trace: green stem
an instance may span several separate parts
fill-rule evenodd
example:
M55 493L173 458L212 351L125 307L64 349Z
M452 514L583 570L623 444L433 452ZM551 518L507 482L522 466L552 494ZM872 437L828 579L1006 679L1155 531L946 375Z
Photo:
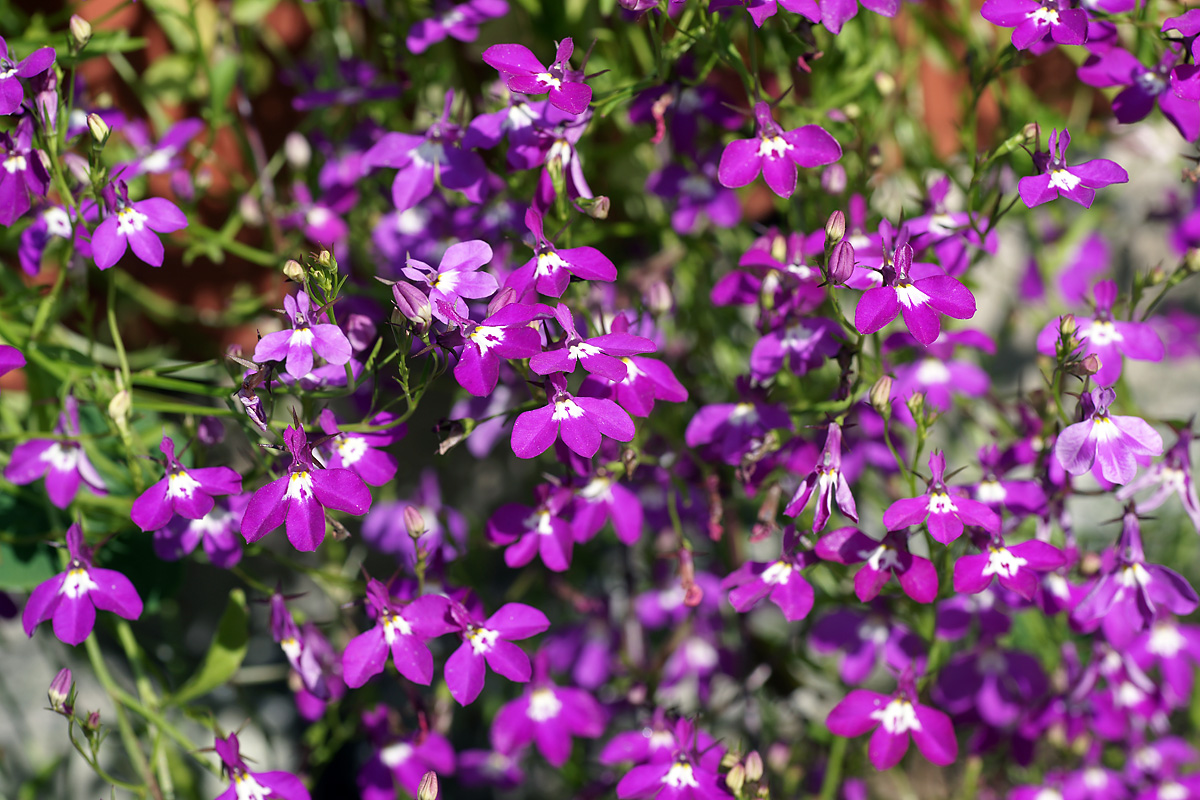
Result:
M127 694L116 685L103 658L96 636L92 635L86 639L85 644L89 659L97 678L114 701L119 732L126 752L137 773L141 775L152 795L159 797L160 795L139 740L126 713L122 696Z
M59 267L55 280L50 292L44 297L38 307L29 336L29 342L36 341L49 319L50 314L65 283L67 269L65 265Z
M841 782L841 777L847 742L845 737L835 735L820 792L820 800L834 800Z

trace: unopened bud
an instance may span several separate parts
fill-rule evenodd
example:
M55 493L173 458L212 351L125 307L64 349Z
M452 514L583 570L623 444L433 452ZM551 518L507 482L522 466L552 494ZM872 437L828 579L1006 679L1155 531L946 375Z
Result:
M771 256L774 260L782 263L787 260L787 239L781 235L777 234L772 238L771 245Z
M1022 134L1024 139L1027 144L1031 144L1035 146L1039 143L1040 137L1040 129L1037 123L1032 122L1025 125L1022 130Z
M822 188L826 193L835 195L842 194L846 189L848 185L847 174L845 168L839 163L835 163L828 166L822 171L820 181Z
M83 49L92 37L93 33L92 27L88 21L78 15L72 15L69 20L68 27L70 40L70 44L73 50L77 52Z
M674 305L673 296L669 286L663 280L655 280L646 289L643 300L647 308L656 315L662 315L670 313Z
M1061 316L1059 329L1060 333L1063 337L1068 337L1074 334L1077 329L1077 322L1072 313Z
M833 244L838 242L844 238L846 233L846 220L844 212L840 210L836 210L830 214L824 228L826 244Z
M207 446L213 446L219 444L224 440L225 434L225 430L224 423L218 418L214 416L204 416L199 422L197 429L197 435L200 441Z
M432 315L429 299L418 287L406 282L402 281L393 285L393 295L398 311L414 328L418 335L422 334L432 326Z
M603 195L593 198L580 198L576 201L583 210L592 218L603 220L607 218L610 210L611 202L609 197Z
M911 414L914 419L919 419L924 409L925 401L925 395L921 392L915 392L907 399L906 404Z
M421 513L415 506L410 505L405 507L403 514L404 522L409 535L415 540L425 533L427 529L426 524Z
M746 777L746 773L745 769L741 763L736 763L728 772L726 776L726 786L736 795L740 793L745 783Z
M98 731L100 726L100 713L98 709L89 713L83 725L85 731L90 732Z
M1166 280L1167 276L1166 272L1161 265L1157 265L1147 274L1147 286L1156 286L1162 283Z
M751 751L744 760L747 780L754 782L760 781L763 776L764 766L762 758L757 751Z
M332 255L329 250L324 249L317 255L317 262L324 267L329 267L334 263Z
M853 246L846 240L841 240L834 245L831 251L827 268L826 282L833 285L844 285L853 275L856 256Z
M1195 273L1200 272L1200 248L1191 248L1186 253L1183 264L1183 269L1189 273Z
M125 389L120 389L111 399L108 405L108 413L120 429L125 429L132 405L131 394Z
M418 792L418 800L436 800L439 792L438 778L435 772L431 770L425 773L420 782Z
M304 275L304 270L302 265L297 261L293 259L289 259L285 264L283 268L283 272L286 278L297 283L303 283Z
M1095 375L1100 371L1102 363L1100 357L1093 352L1072 367L1071 372L1081 377Z
M57 711L64 710L65 704L71 694L73 683L71 669L63 668L57 674L48 687L48 696L51 708Z
M897 83L894 77L890 74L884 71L880 71L875 74L874 79L875 84L880 94L886 97L890 96L896 91Z
M893 382L893 378L888 375L882 375L874 384L871 388L869 394L870 403L873 409L878 413L886 416L891 411L891 393Z
M308 166L311 160L312 152L311 146L303 134L293 131L285 137L284 148L285 156L290 166L295 170L303 170Z
M86 121L96 147L103 147L111 133L109 127L105 122L97 113L92 113L87 116Z

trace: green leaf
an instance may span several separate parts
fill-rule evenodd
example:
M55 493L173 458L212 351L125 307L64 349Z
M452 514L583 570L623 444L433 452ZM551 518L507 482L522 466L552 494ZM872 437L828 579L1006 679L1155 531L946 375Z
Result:
M213 122L219 122L225 115L228 102L234 88L240 65L239 60L235 58L227 58L216 63L212 69L212 78L211 97L213 117Z
M279 0L234 0L232 7L232 18L235 23L241 25L253 25L258 23L277 5Z
M5 542L0 542L0 590L30 590L57 573L50 548L42 544L32 545L11 545Z
M244 591L236 589L231 593L229 602L220 620L216 634L200 668L169 700L175 704L182 704L203 695L225 683L239 668L246 654L248 643L248 610Z

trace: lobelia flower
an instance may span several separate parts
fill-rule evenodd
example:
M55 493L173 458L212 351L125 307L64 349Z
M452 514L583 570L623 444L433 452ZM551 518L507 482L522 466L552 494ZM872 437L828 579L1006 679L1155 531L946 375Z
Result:
M31 593L21 618L27 636L32 637L36 626L51 618L55 635L66 644L77 645L86 640L94 627L97 609L109 611L129 620L139 619L144 605L129 579L119 572L92 566L93 550L86 546L79 524L73 524L66 533L66 542L70 559L67 570L38 585Z
M696 728L691 720L679 719L672 723L668 721L666 713L660 707L656 707L651 720L645 725L636 730L618 734L604 747L599 757L600 764L611 765L626 761L638 764L649 762L672 762L679 751L694 748L698 756L697 761L708 771L717 772L726 749L707 732Z
M865 563L854 577L855 591L860 601L868 602L878 596L884 585L894 576L906 594L918 603L931 603L937 598L938 580L937 570L929 559L912 554L908 548L907 537L894 532L886 534L880 542L852 527L844 527L822 537L816 544L815 553L822 559L843 564Z
M637 800L641 798L658 798L662 800L731 800L732 796L725 789L725 781L718 771L718 766L698 757L689 738L674 751L670 759L656 760L634 767L622 777L617 786L617 797L621 800Z
M1077 69L1077 76L1083 83L1097 87L1122 86L1126 87L1112 100L1113 114L1119 122L1125 124L1135 123L1147 117L1157 104L1163 114L1187 141L1195 141L1200 134L1200 103L1195 99L1183 99L1171 90L1170 74L1181 56L1174 44L1164 51L1158 63L1152 67L1145 66L1134 55L1123 49L1116 47L1101 55L1093 55Z
M349 469L371 486L382 486L394 479L398 464L395 457L381 450L399 440L407 433L407 427L402 424L374 432L341 432L332 411L325 408L319 417L319 423L324 433L330 437L325 443L329 467L336 469ZM383 411L370 419L370 424L374 426L391 425L394 415Z
M802 570L820 561L814 552L798 549L801 540L792 527L784 536L783 551L778 559L770 562L748 561L729 574L721 583L721 588L727 590L730 605L740 613L747 613L767 597L780 608L787 621L803 620L813 608L814 590L801 573Z
M488 297L495 293L499 287L496 278L489 273L477 271L492 260L493 252L488 243L478 240L454 243L445 250L437 269L423 262L410 258L402 271L405 276L416 283L426 285L429 290L429 300L433 317L444 323L451 321L443 304L451 308L461 317L466 317L468 312L464 298L476 299Z
M875 729L868 746L868 757L877 770L885 770L895 766L907 752L910 735L923 755L934 764L945 767L955 761L958 751L958 744L950 718L943 712L916 702L916 685L910 672L900 679L899 689L891 696L860 689L852 691L832 709L826 721L829 730L837 736L856 737Z
M723 187L732 188L746 186L762 174L768 186L780 197L789 198L795 192L797 181L797 166L808 168L826 165L837 161L842 155L841 147L832 135L818 125L808 125L786 132L782 131L773 119L770 106L763 100L755 105L756 138L735 140L728 144L722 154L718 170L718 179Z
M166 475L140 495L132 504L130 519L144 531L155 531L164 527L176 514L191 520L201 520L212 511L215 505L214 496L236 494L241 491L241 476L230 467L224 466L187 469L175 455L175 445L171 438L164 436L160 444L160 449L166 459Z
M1162 687L1167 698L1178 706L1185 706L1192 696L1196 666L1200 666L1200 626L1180 624L1172 617L1164 616L1159 618L1137 637L1130 646L1129 655L1143 671L1157 665L1163 678Z
M575 492L575 503L570 525L576 542L589 541L603 526L611 518L617 538L625 544L632 545L638 541L643 530L644 512L641 500L635 492L617 480L616 476L600 470L589 481Z
M0 115L10 115L19 110L24 99L24 89L19 79L33 77L47 71L55 61L55 51L53 47L41 47L19 61L10 51L4 38L0 36Z
M986 637L979 647L956 656L939 672L933 695L940 706L955 715L976 712L988 724L998 727L1007 727L1015 724L1023 712L1044 699L1048 689L1048 681L1037 659L1028 653L1001 648Z
M314 461L312 447L308 442L302 426L298 423L285 429L284 439L292 460L286 474L258 489L249 502L241 523L241 533L248 543L256 542L268 533L285 524L288 539L297 550L313 552L324 539L326 507L359 516L368 512L371 505L371 494L362 479L348 469L324 468Z
M1083 45L1087 38L1088 22L1087 13L1081 9L1071 7L1069 0L986 0L980 11L983 18L1001 27L1012 28L1012 44L1018 50L1025 50L1047 38L1064 45Z
M65 438L57 439L34 439L17 445L13 450L4 472L5 478L15 484L25 485L45 476L45 488L52 503L59 508L66 508L82 485L94 494L103 496L107 493L106 486L79 443L71 440L80 436L77 400L68 394L54 432Z
M161 559L171 561L178 560L190 554L201 544L208 558L213 565L223 569L230 569L240 561L242 554L238 533L240 529L240 521L251 495L247 493L231 497L226 501L218 501L206 515L197 519L174 518L164 527L154 531L153 544L156 555Z
M560 303L554 311L554 317L565 333L560 347L540 352L530 359L530 369L540 375L559 373L571 374L579 364L587 371L618 383L627 377L627 367L623 359L636 355L654 352L657 348L652 340L625 332L615 332L583 339L577 331L571 311L566 305Z
M918 341L925 345L932 344L941 332L938 312L957 319L969 319L974 316L976 308L975 298L967 288L955 278L941 273L936 267L923 265L920 270L913 270L913 248L906 241L895 250L894 265L885 264L882 270L883 285L866 290L860 299L855 310L855 326L859 333L870 334L881 329L901 314L909 330Z
M508 13L509 7L505 0L470 0L453 6L445 2L436 2L433 9L435 15L415 22L406 37L407 49L414 54L421 54L431 46L443 40L448 36L463 42L473 42L477 38L479 27L488 20L503 17Z
M457 629L449 615L450 601L440 595L425 595L403 605L394 599L384 584L374 579L369 579L366 592L367 609L376 620L375 626L351 640L346 646L342 659L343 676L347 685L354 688L364 685L368 679L384 670L389 652L397 671L411 682L430 686L433 675L433 659L425 641Z
M1115 184L1128 182L1128 174L1120 165L1108 159L1097 159L1068 167L1066 158L1071 136L1065 127L1060 134L1056 129L1051 132L1048 142L1048 152L1037 151L1033 154L1034 166L1041 174L1021 178L1018 184L1018 191L1024 203L1032 208L1062 196L1089 209L1094 199L1096 189Z
M306 648L299 629L286 605L286 597L277 589L270 598L270 625L273 639L281 646L293 670L299 675L304 688L318 699L327 700L330 696L330 690L321 666L317 660L315 651Z
M845 682L854 685L867 680L882 656L884 662L889 668L902 672L909 668L923 670L925 665L925 652L922 640L902 624L890 618L882 606L878 605L868 614L845 608L832 611L817 621L810 630L809 641L818 653L845 652L838 671Z
M543 66L528 48L517 44L500 44L489 47L482 55L482 61L499 71L509 91L530 95L548 94L549 102L561 110L578 116L586 111L592 97L592 89L585 84L582 70L570 70L569 60L573 52L573 42L570 37L558 44L554 62L548 67Z
M541 294L553 297L561 297L573 276L582 280L614 281L617 276L616 268L610 260L595 248L587 246L573 248L557 249L544 235L542 214L532 207L525 212L525 225L534 237L535 256L511 273L504 284L506 288L512 288L522 297L532 288Z
M114 165L113 175L128 181L145 174L157 174L176 170L184 166L182 154L189 142L204 130L204 122L197 118L186 118L173 124L157 143L153 143L146 124L140 120L133 120L121 128L122 133L133 147L136 154L135 161Z
M544 656L538 658L538 675L522 696L502 706L493 719L490 736L493 749L504 754L513 754L531 742L536 743L538 749L550 764L561 768L570 757L574 737L595 739L603 735L607 716L602 706L584 689L557 686L547 679Z
M296 206L294 210L280 217L279 223L283 228L301 230L310 242L324 245L336 252L344 252L347 248L346 238L349 232L349 226L343 217L358 203L359 197L356 191L343 187L336 187L315 200L307 186L297 181L292 188L293 199Z
M187 218L175 204L163 198L150 198L134 203L128 201L128 190L124 181L117 180L105 187L103 194L105 206L109 213L93 232L91 242L94 261L99 269L105 270L113 266L125 255L127 248L131 248L136 256L145 263L157 267L163 265L164 247L157 234L173 232L187 227Z
M750 402L714 404L702 406L691 419L685 432L685 442L688 447L696 448L706 444L712 446L721 460L728 464L736 465L740 462L744 454L758 446L769 431L776 429L793 430L793 423L783 404L769 404L755 400Z
M901 0L823 0L818 4L813 0L779 0L779 4L789 11L801 14L814 22L820 21L825 28L835 35L839 34L844 24L857 15L860 2L863 7L884 17L895 17L899 12Z
M7 132L0 133L0 225L8 227L31 209L31 197L44 197L49 189L50 179L40 151L32 147L33 128L31 117L25 116L17 126L13 135Z
M798 486L784 512L788 516L797 517L807 505L814 491L818 494L812 529L814 533L824 529L830 518L834 501L845 516L858 523L858 517L855 502L848 482L841 468L842 452L842 430L837 421L829 422L825 441L818 462L813 471Z
M985 553L961 555L954 565L954 588L957 593L976 594L991 586L994 577L1000 585L1017 593L1027 600L1032 600L1040 584L1040 573L1050 572L1066 564L1067 559L1061 550L1045 542L1034 539L1011 546L1006 546L1001 536L992 536L986 545Z
M623 409L610 399L576 396L568 392L565 377L558 373L548 376L545 385L548 404L542 408L524 412L515 420L511 437L511 444L514 454L521 458L533 458L546 451L559 437L569 449L584 458L589 458L598 452L603 435L622 442L632 441L636 432L633 421Z
M310 800L310 795L300 778L290 773L281 771L261 772L251 772L241 756L237 733L230 733L226 738L215 738L214 748L221 760L223 768L230 780L230 786L214 800Z
M1046 493L1037 481L1027 480L1002 479L1005 472L1012 466L1010 457L1002 455L998 447L993 444L980 449L979 458L983 475L979 483L973 485L974 498L998 511L1006 508L1010 513L1020 516L1040 514L1045 510L1047 502Z
M1149 497L1137 503L1135 513L1142 514L1160 507L1172 493L1178 495L1185 511L1196 530L1200 534L1200 502L1192 473L1190 450L1192 432L1190 427L1179 431L1177 441L1167 452L1163 460L1132 482L1120 489L1116 494L1117 499L1127 502L1135 493L1157 485L1157 491Z
M1122 532L1114 548L1106 552L1102 572L1086 597L1074 608L1072 619L1079 624L1093 629L1098 622L1110 644L1116 648L1124 648L1132 642L1136 635L1156 619L1159 607L1178 615L1186 615L1192 612L1200 602L1195 591L1183 577L1167 567L1146 562L1138 518L1131 508L1124 513Z
M969 347L991 354L995 354L995 344L989 336L977 330L963 330L952 332L943 331L913 362L897 366L891 392L894 415L908 424L916 426L907 402L915 393L923 394L925 405L941 411L949 411L953 406L953 396L957 394L972 397L981 397L987 394L991 381L986 371L974 363L952 357L957 347ZM912 336L899 333L888 337L884 344L884 350L899 346L915 346Z
M559 124L552 130L538 130L533 144L527 148L531 159L530 168L540 165L542 168L531 207L544 216L557 199L560 183L554 177L561 173L567 199L576 202L595 198L583 172L582 161L577 145L591 119L591 112L585 112L574 121Z
M314 354L326 360L331 365L342 366L349 362L352 354L350 341L340 327L331 323L313 323L320 318L321 310L313 311L308 293L300 289L295 295L289 295L284 298L284 312L293 326L290 330L275 331L264 336L257 343L253 358L257 362L280 361L285 362L286 373L299 380L313 371Z
M441 735L422 726L420 730L405 738L398 738L389 724L390 709L383 705L362 714L363 724L375 748L375 752L358 774L357 782L363 800L396 800L397 784L413 797L418 797L422 779L431 770L441 777L454 774L456 767L456 755L453 746Z
M567 570L570 565L574 541L573 531L564 514L574 496L569 489L542 484L534 491L539 504L535 507L518 504L507 504L501 507L489 518L486 529L489 540L500 545L508 545L505 554L505 564L514 568L528 564L537 553L546 567L553 571L560 572Z
M0 376L24 367L26 363L24 356L17 348L9 345L0 345Z
M717 176L718 161L714 153L699 158L692 169L676 162L666 164L661 170L651 173L646 184L646 190L676 204L671 216L672 228L681 235L691 234L701 227L705 218L716 227L732 228L740 222L742 215L741 205L735 192L720 185Z
M502 360L530 358L541 352L542 344L539 321L553 314L549 308L540 304L508 303L504 305L494 301L489 306L489 315L478 324L460 315L451 307L441 303L441 310L458 328L455 340L445 336L441 341L461 341L462 347L454 372L455 378L463 388L477 397L489 396L497 388ZM511 299L512 292L505 290L496 300L501 300L507 292L507 299Z
M685 402L688 398L687 389L682 385L668 366L660 360L636 356L621 357L626 369L626 375L621 381L615 382L593 375L587 377L581 386L580 393L587 396L615 398L621 407L634 416L646 417L652 412L656 400L671 402ZM631 323L624 315L615 318L611 324L611 333L625 333L629 331Z
M1137 469L1136 455L1157 456L1163 453L1163 443L1160 435L1148 424L1138 417L1110 415L1107 410L1115 399L1115 392L1110 388L1100 388L1081 394L1079 406L1082 421L1069 426L1060 433L1055 444L1055 455L1065 470L1073 475L1081 475L1092 469L1097 462L1104 479L1113 483L1126 484L1135 476Z
M447 660L445 667L445 679L451 695L462 705L470 704L477 698L483 687L485 675L485 663L499 674L513 681L523 683L530 680L531 668L529 657L511 641L523 639L542 633L549 628L549 621L541 611L523 604L509 602L483 622L478 624L462 606L453 606L451 611L459 621L462 633L462 644Z
M785 364L793 375L800 377L820 367L826 359L838 353L844 336L840 323L816 316L786 321L778 328L764 335L753 347L749 361L751 372L756 380L763 381L778 374Z
M929 465L932 475L927 492L923 497L902 499L893 503L884 513L883 522L888 531L894 531L925 522L932 537L942 544L948 544L962 535L965 525L979 526L992 535L999 535L1001 519L994 511L978 501L964 497L950 494L944 481L945 459L941 450L930 454Z

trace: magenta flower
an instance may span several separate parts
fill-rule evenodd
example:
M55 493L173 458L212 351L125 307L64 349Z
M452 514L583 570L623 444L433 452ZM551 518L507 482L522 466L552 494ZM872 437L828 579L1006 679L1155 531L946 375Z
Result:
M91 243L94 260L99 269L105 270L116 264L130 247L138 258L149 265L157 267L163 265L164 247L157 234L173 232L187 227L187 218L175 204L163 198L150 198L134 203L129 202L127 187L123 181L117 181L104 188L105 204L109 212L105 219L98 225L92 235Z
M284 361L287 373L297 380L313 372L314 353L336 367L344 365L350 360L352 349L346 334L336 325L329 323L313 323L320 318L321 311L313 312L310 299L305 291L299 290L294 296L289 295L284 298L284 311L293 327L289 330L272 332L261 338L256 347L253 357L255 362Z
M214 747L230 780L230 786L214 800L310 800L310 795L300 778L290 773L281 771L261 772L251 772L241 756L237 733L231 733L225 738L216 738Z
M1076 72L1082 83L1097 87L1120 86L1126 87L1112 100L1113 114L1119 122L1125 124L1135 123L1147 117L1157 104L1163 114L1176 128L1186 141L1194 141L1200 134L1200 106L1195 98L1185 99L1171 89L1171 74L1181 55L1176 45L1168 45L1155 65L1147 67L1128 51L1115 47L1100 55L1092 55Z
M362 800L395 800L397 795L396 786L401 786L411 797L417 797L423 776L431 771L442 777L454 774L456 767L456 756L454 748L446 738L433 731L417 731L405 738L396 738L389 725L389 713L393 710L382 705L362 714L363 724L377 749L360 771L357 780Z
M815 591L800 571L820 561L812 551L797 551L798 537L791 528L791 533L785 536L783 551L779 559L769 562L748 561L727 576L721 583L722 589L728 590L728 598L731 606L740 613L748 612L763 600L769 598L782 612L787 621L803 620L813 608Z
M931 603L938 597L938 573L930 560L913 554L908 550L907 537L889 532L881 541L873 539L854 527L844 527L827 534L816 543L815 552L820 558L842 564L864 563L854 577L855 592L860 601L868 602L878 596L884 585L894 576L906 594L918 603Z
M916 702L915 681L910 677L902 678L899 689L891 696L865 690L852 690L830 713L826 722L830 731L838 736L855 737L875 729L868 746L868 757L877 770L885 770L895 766L907 752L910 735L923 755L934 764L945 767L955 761L958 751L958 745L951 719L944 713Z
M1113 312L1118 292L1116 282L1107 280L1096 283L1093 289L1095 301L1095 317L1077 317L1075 337L1082 343L1084 354L1095 354L1100 358L1101 368L1093 377L1099 386L1112 386L1122 374L1123 357L1154 362L1161 361L1165 353L1165 348L1159 335L1150 323L1117 320ZM1037 336L1037 350L1044 355L1054 356L1060 335L1061 316L1047 324Z
M1080 410L1083 420L1068 427L1060 433L1055 444L1055 455L1065 470L1073 475L1081 475L1089 471L1097 461L1104 479L1113 483L1126 484L1135 476L1137 469L1136 455L1159 456L1163 451L1163 443L1160 435L1147 423L1139 417L1110 415L1107 410L1115 399L1115 392L1109 388L1100 388L1084 394L1080 397Z
M948 544L962 535L965 525L979 526L994 536L1000 533L1000 517L993 510L982 503L962 496L950 494L944 481L945 459L941 450L930 454L929 465L932 474L927 493L921 497L901 499L893 503L884 513L883 523L890 532L925 522L932 537L942 544Z
M93 550L86 546L79 524L73 524L65 534L70 560L67 571L59 574L42 583L33 590L23 611L22 622L27 636L31 637L38 624L52 618L55 635L66 644L77 645L86 640L95 625L96 609L110 611L126 619L134 620L140 617L144 606L130 580L118 571L92 567Z
M738 464L744 454L760 444L768 432L774 429L793 430L793 423L784 405L742 400L737 403L710 404L701 407L692 418L685 431L685 441L688 447L696 448L702 445L711 445L716 451L721 460L728 464Z
M535 256L510 274L505 284L506 288L511 287L522 297L531 287L541 294L553 297L561 297L573 276L582 280L614 281L617 276L616 268L610 260L594 247L582 247L558 249L544 236L542 215L532 207L525 213L525 225L533 235Z
M360 687L371 677L383 671L389 653L398 672L410 681L429 686L433 676L433 659L425 641L457 629L449 614L450 604L446 598L438 595L424 595L406 604L397 603L384 584L374 579L369 579L366 592L367 608L377 623L371 629L358 635L347 644L342 659L344 681L351 687Z
M1018 182L1018 191L1024 203L1031 208L1063 196L1089 209L1095 197L1095 189L1118 183L1128 183L1128 174L1121 166L1111 160L1099 159L1068 167L1066 155L1070 140L1069 132L1065 128L1060 132L1052 130L1048 143L1048 152L1037 151L1033 155L1035 168L1042 174L1024 177Z
M584 689L558 686L542 677L524 691L522 696L506 704L497 713L491 726L491 740L493 748L499 753L512 754L531 742L536 743L538 749L550 764L561 768L570 757L574 738L599 738L604 732L606 717L603 707Z
M564 514L573 496L569 489L542 484L534 491L539 502L535 508L520 504L507 504L499 508L488 521L487 534L490 541L508 546L505 552L505 563L512 568L523 566L531 561L535 554L539 554L544 564L552 571L563 572L570 566L574 540L573 531Z
M4 474L6 479L17 485L28 484L44 476L46 491L52 503L59 508L67 508L82 484L94 494L107 495L106 485L78 442L71 440L80 436L77 400L68 394L55 431L62 439L34 439L21 443L14 448Z
M635 544L643 532L644 512L642 503L635 491L616 480L614 475L598 474L576 491L571 523L575 541L582 542L589 540L600 530L608 519L612 520L613 528L619 540L628 545Z
M788 516L796 517L804 510L815 490L818 496L812 529L815 533L825 528L831 515L834 501L842 512L853 521L859 521L853 495L841 467L842 431L837 422L829 422L825 442L816 466L797 488L784 512Z
M462 349L453 374L461 386L473 395L483 397L490 395L496 387L499 379L500 365L504 359L523 359L535 356L542 351L541 332L529 323L550 316L552 312L547 306L510 303L492 312L479 324L458 315L453 309L443 305L442 309L458 325L462 343Z
M472 42L477 38L479 26L491 19L502 17L508 13L508 4L503 0L470 0L453 6L440 1L434 5L435 16L416 21L405 38L408 49L412 54L421 54L431 46L449 36L459 41Z
M118 164L113 167L113 174L127 181L144 174L156 174L173 171L184 166L182 155L189 142L204 130L205 123L199 118L186 118L173 124L157 143L153 143L146 124L140 120L134 120L122 127L121 132L136 151L136 159L126 164Z
M166 475L140 495L132 504L131 519L144 531L155 531L166 526L175 514L191 520L199 520L214 510L214 496L235 494L241 491L241 476L231 468L224 466L188 469L176 458L174 441L165 435L160 444L160 450L166 458Z
M657 349L654 342L644 337L622 332L616 332L583 339L577 331L571 311L566 305L560 303L555 310L554 317L565 333L560 347L535 354L530 360L530 369L540 375L574 372L577 365L582 365L587 372L604 377L614 382L623 381L627 375L626 357L653 352Z
M1006 546L1002 538L995 536L987 543L985 553L961 555L954 565L954 588L957 593L976 594L991 586L994 579L1002 586L1015 592L1027 600L1032 600L1040 584L1042 574L1053 571L1066 564L1066 558L1061 550L1045 542L1034 539L1011 546Z
M489 297L497 291L499 285L495 277L488 273L477 271L492 260L493 252L488 244L480 240L472 240L451 245L444 253L437 269L410 257L402 271L405 276L416 283L426 285L429 290L429 300L433 317L443 322L451 321L441 303L453 308L458 315L465 318L469 313L463 298L476 299Z
M613 382L601 377L589 376L581 386L581 394L598 397L612 397L631 415L643 417L649 416L657 400L672 402L685 402L688 398L688 392L665 363L656 359L634 356L620 358L626 369L626 376L620 382ZM627 333L630 329L630 320L621 314L611 324L612 333Z
M17 348L7 345L0 345L0 376L24 367L26 363L24 356Z
M156 555L161 559L169 561L178 560L191 553L201 544L211 564L223 569L230 569L240 561L242 554L240 541L237 535L244 509L250 498L250 494L241 494L229 499L228 503L219 501L204 517L196 519L174 518L164 527L154 531L153 544Z
M883 285L866 290L859 301L855 311L855 326L859 333L868 334L878 331L901 314L911 334L924 345L933 344L941 330L938 312L957 319L971 319L976 311L975 297L958 279L942 274L936 267L922 265L920 277L915 277L912 248L906 241L897 248L893 265L885 264L882 270Z
M9 132L0 133L0 202L0 225L8 227L31 209L31 197L44 197L49 189L50 180L42 159L43 154L32 147L33 126L30 117L24 117L12 136Z
M671 759L654 761L634 767L617 784L617 797L621 800L635 800L654 798L661 800L731 800L732 796L725 790L725 781L717 770L717 766L703 763L694 756L690 741L674 753Z
M380 449L398 441L406 434L406 426L402 424L381 431L360 433L340 431L332 411L325 408L318 419L324 433L330 437L323 445L328 455L328 465L335 469L348 469L357 475L366 483L372 486L382 486L392 481L395 476L398 464L396 458ZM371 417L369 424L377 426L390 423L396 417L386 411Z
M604 435L621 442L632 441L636 432L633 421L625 411L612 400L592 397L576 397L567 391L565 378L559 374L553 374L545 382L548 404L542 408L522 413L514 422L511 438L512 451L520 458L533 458L544 452L560 437L565 445L581 457L590 458L598 451Z
M445 666L445 679L451 695L462 705L467 705L477 698L483 687L485 675L485 663L496 672L512 681L524 683L531 679L531 666L528 656L511 641L532 637L548 629L549 621L541 611L524 604L508 603L482 623L477 622L459 605L450 611L459 617L462 633L462 644L448 659Z
M802 319L785 321L780 327L764 335L753 347L749 362L752 374L756 380L764 381L778 374L785 364L793 375L800 377L820 367L827 358L837 354L841 346L843 334L840 324L828 319L817 317L807 317Z
M286 604L286 597L278 589L270 596L270 624L272 637L281 647L295 673L299 675L304 689L319 700L328 700L332 695L322 667L317 658L315 650L306 648L306 643Z
M1048 37L1058 44L1071 45L1083 45L1087 37L1088 21L1086 12L1062 0L985 0L980 12L985 19L1000 27L1013 28L1012 43L1017 50L1025 50Z
M722 186L735 188L747 185L762 174L768 186L780 197L788 198L794 193L797 182L797 166L809 168L830 164L840 159L843 151L832 135L818 125L808 125L786 132L782 131L774 120L769 105L763 100L755 105L756 138L736 140L729 143L722 154L718 170L718 178Z
M20 78L30 78L48 70L55 61L55 51L53 47L43 47L36 50L26 57L18 61L9 51L6 41L0 36L0 115L11 115L19 110L24 99L24 90Z
M583 71L570 70L569 61L573 51L573 40L567 37L558 46L554 62L548 67L543 66L528 48L517 44L500 44L489 47L482 55L483 61L498 70L510 91L531 95L548 94L549 103L570 114L579 115L586 111L592 97L592 89L584 83Z
M1190 449L1192 433L1189 427L1179 432L1176 442L1167 452L1162 462L1155 465L1140 477L1120 489L1116 494L1119 500L1126 501L1139 491L1157 486L1157 490L1149 497L1137 503L1136 512L1142 514L1160 507L1171 494L1177 494L1188 516L1196 530L1200 534L1200 502L1192 472Z
M867 614L847 608L840 608L825 615L814 624L809 634L809 641L816 652L826 654L838 651L844 653L839 668L840 677L848 684L857 685L868 679L879 662L881 657L887 667L901 672L906 669L924 669L926 657L922 640L902 624L888 616L882 605L878 605Z
M348 469L322 468L316 464L302 426L286 428L284 438L292 460L286 474L257 490L247 506L241 525L241 533L248 543L253 543L286 522L287 538L299 551L314 551L325 537L325 509L330 508L361 516L371 508L371 494L362 479Z

